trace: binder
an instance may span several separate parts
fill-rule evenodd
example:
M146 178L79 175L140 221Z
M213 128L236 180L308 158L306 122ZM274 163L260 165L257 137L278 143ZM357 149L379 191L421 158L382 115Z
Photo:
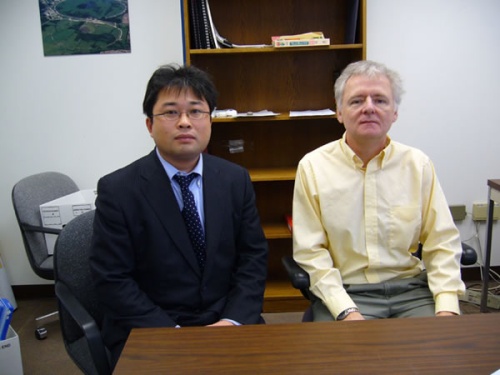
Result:
M212 26L208 15L207 4L208 0L199 0L202 18L202 23L201 27L202 31L202 44L203 48L208 49L215 48L214 37L212 33Z
M191 41L191 48L197 49L228 48L234 48L233 44L219 34L213 22L208 0L190 0L189 6Z
M344 39L345 44L354 44L356 41L356 34L358 21L359 9L359 0L348 0L347 7L347 18L345 34L345 41Z
M191 44L191 48L197 49L201 48L201 38L198 25L199 23L198 9L197 4L199 0L190 0L189 13L190 11L190 22Z
M192 37L191 42L195 49L206 49L215 48L215 38L212 29L211 21L209 15L208 0L190 0L190 14L191 20L190 24Z

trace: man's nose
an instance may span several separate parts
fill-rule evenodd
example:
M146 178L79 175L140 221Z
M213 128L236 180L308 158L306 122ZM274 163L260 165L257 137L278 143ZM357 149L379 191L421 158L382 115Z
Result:
M190 126L191 126L191 123L189 118L187 112L182 112L179 114L178 125L179 126L183 127Z
M365 112L370 113L374 112L375 108L372 98L369 96L367 96L363 104L362 111Z

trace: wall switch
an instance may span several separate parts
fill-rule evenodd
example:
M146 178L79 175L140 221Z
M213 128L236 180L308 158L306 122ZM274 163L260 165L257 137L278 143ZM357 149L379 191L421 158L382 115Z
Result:
M464 220L466 216L466 206L464 205L450 205L449 207L454 221L457 221Z
M475 221L485 221L487 220L488 210L488 203L484 202L474 202L472 208L472 219ZM493 216L493 220L499 220L500 218L500 206L499 202L494 204Z

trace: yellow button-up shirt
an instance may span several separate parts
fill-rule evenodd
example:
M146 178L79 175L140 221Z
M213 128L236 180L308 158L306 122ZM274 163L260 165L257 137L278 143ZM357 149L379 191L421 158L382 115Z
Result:
M355 305L344 289L343 284L377 283L393 279L409 278L418 275L425 268L428 274L428 283L436 303L436 312L443 311L460 312L458 298L465 290L460 271L461 244L459 235L430 159L423 152L388 139L387 147L363 168L363 161L346 145L345 136L341 139L327 144L309 153L300 161L295 182L293 205L293 244L294 258L310 275L312 293L321 299L335 317L344 310ZM423 244L422 261L411 254L417 250L419 241Z

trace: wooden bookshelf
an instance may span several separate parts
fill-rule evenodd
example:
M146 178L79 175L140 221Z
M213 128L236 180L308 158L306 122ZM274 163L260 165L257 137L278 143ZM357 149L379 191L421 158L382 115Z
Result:
M266 285L266 289L264 297L264 311L267 313L277 313L286 312L305 311L309 305L309 301L302 296L301 292L291 286L289 280L269 280Z
M206 71L213 77L219 92L218 109L234 109L240 112L254 112L266 109L280 114L269 117L214 118L208 152L239 164L248 169L256 191L257 203L265 235L269 242L270 250L264 312L297 311L305 309L308 303L300 293L292 287L281 262L281 257L292 254L292 237L283 216L292 212L293 188L297 164L306 153L343 135L344 129L335 116L289 117L289 111L334 109L333 83L344 67L351 62L364 59L366 55L366 0L359 0L355 43L344 43L352 0L276 0L270 1L248 0L209 0L213 23L221 36L238 45L271 45L271 36L297 34L312 31L322 31L330 40L331 46L294 48L253 47L220 49L191 49L189 0L183 0L185 61Z

